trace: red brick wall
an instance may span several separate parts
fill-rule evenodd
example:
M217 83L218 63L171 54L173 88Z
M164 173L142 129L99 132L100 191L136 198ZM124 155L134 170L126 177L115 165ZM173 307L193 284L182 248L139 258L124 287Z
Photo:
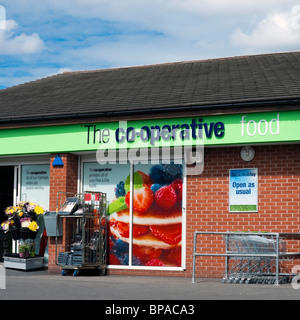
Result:
M50 162L50 210L55 212L57 204L57 192L64 192L77 193L77 187L78 165L78 156L71 154L59 154L64 164L64 166L55 167L51 166L56 155L51 155Z
M65 166L55 167L51 166L56 155L51 155L50 162L50 204L49 206L51 211L55 211L57 206L57 192L68 192L74 194L78 193L77 192L78 160L78 156L71 154L59 154ZM55 237L50 237L48 241L48 272L60 272L61 268L56 265L56 246ZM68 235L69 229L66 224L66 219L64 219L63 232L63 237L58 237L57 248L57 252L62 251L66 251L68 250L65 245ZM62 205L66 195L61 195L59 198L59 206Z
M205 166L203 174L197 177L188 177L187 183L187 275L191 275L192 263L193 233L197 231L215 232L238 231L298 232L300 229L300 201L299 197L300 183L300 149L298 145L286 145L284 146L263 146L255 147L256 155L254 160L249 163L242 161L239 154L240 147L205 149ZM259 189L258 193L259 203L258 213L229 213L228 209L229 201L229 169L237 169L240 168L258 168ZM224 258L199 258L197 260L197 276L222 276L224 269ZM300 252L300 241L296 241L294 247L289 249ZM198 251L205 250L205 243ZM206 247L212 247L211 243ZM224 246L223 241L220 245Z

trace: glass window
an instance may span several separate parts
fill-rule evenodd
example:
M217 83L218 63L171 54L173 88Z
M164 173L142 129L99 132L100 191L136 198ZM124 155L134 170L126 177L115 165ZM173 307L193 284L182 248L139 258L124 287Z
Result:
M107 212L109 219L109 226L108 230L109 238L109 265L129 265L129 230L125 230L123 225L128 226L129 210L125 203L125 182L130 183L130 165L111 164L103 165L92 162L93 163L85 162L83 169L83 191L96 191L106 193L108 205Z
M182 190L183 166L178 164L160 164L156 165L146 164L133 165L130 169L130 164L124 165L117 164L113 165L104 165L86 162L83 168L83 191L99 191L107 193L108 203L107 211L109 216L109 265L116 265L150 267L181 267L182 239Z
M21 173L21 201L31 201L43 207L45 210L49 208L49 202L50 180L50 168L49 164L42 164L38 165L23 165Z
M40 206L45 210L48 210L49 206L50 179L50 164L40 164L38 165L22 165L21 168L21 201L28 201L33 202ZM36 248L35 253L39 255L40 251L41 241L45 227L43 218L39 217L37 221L39 226L39 229L35 238L35 242ZM47 264L47 248L45 254L45 261Z

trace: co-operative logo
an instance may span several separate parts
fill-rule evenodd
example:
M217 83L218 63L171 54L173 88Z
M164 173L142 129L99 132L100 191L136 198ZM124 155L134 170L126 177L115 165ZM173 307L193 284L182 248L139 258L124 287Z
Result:
M183 160L187 164L186 175L199 175L203 172L204 166L204 135L209 138L216 137L223 137L225 133L225 128L224 124L220 122L214 123L203 123L203 119L192 119L189 124L176 124L170 125L166 124L149 126L145 125L139 129L127 125L127 121L119 121L119 127L114 130L99 128L95 125L83 125L87 130L87 144L95 144L99 143L100 146L97 151L96 158L100 165L104 165L108 163L113 164L141 163L145 164L149 163L156 164L159 158L163 159L163 164L182 164ZM110 148L104 147L111 142Z
M0 5L0 30L5 30L6 28L6 11L4 7Z

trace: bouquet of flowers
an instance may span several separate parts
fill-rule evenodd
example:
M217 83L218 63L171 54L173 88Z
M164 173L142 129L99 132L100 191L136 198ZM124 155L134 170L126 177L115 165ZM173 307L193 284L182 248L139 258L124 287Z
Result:
M28 216L34 219L36 219L36 218L44 213L44 209L36 204L32 202L27 202L23 201L19 203L18 207L21 208L21 209L25 215L26 216Z
M1 227L4 232L7 233L7 232L17 228L15 221L16 220L10 219L7 220L3 222L2 221Z
M1 227L4 232L4 233L11 232L11 234L14 240L18 240L19 238L19 221L17 220L13 217L9 217L7 220L1 223Z
M26 231L30 231L37 232L37 231L39 228L38 223L37 225L36 221L32 220L33 219L29 217L25 217L21 219L20 220L21 226L21 230Z
M34 239L39 228L39 226L36 220L44 213L44 209L38 205L32 202L22 201L16 206L10 206L5 209L5 215L7 216L7 220L2 223L1 227L4 233L11 232L12 236L14 240L23 239L27 239L29 238Z
M7 233L9 230L9 221L8 220L1 223L1 229L5 232L3 233Z
M5 215L9 218L17 216L18 217L22 217L23 213L23 211L21 207L19 206L10 206L5 209Z

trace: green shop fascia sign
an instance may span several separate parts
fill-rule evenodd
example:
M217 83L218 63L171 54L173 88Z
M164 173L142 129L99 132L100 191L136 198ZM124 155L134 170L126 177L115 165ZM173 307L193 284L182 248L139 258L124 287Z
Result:
M300 111L287 111L285 112L255 113L251 114L219 115L215 116L160 119L122 122L107 122L92 124L81 124L43 127L10 129L4 129L0 131L0 155L12 155L69 152L79 152L112 149L185 146L204 144L203 146L246 144L299 142L300 124Z

